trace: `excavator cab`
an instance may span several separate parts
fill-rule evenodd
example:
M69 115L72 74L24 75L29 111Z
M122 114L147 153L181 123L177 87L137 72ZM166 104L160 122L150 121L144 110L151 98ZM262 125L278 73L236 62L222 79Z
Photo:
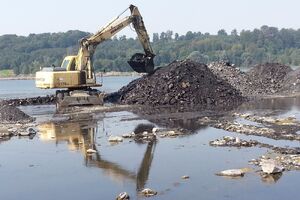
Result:
M134 54L128 62L128 63L134 71L138 72L139 73L152 73L154 70L154 65L153 58L154 60L154 55L148 56L144 54L140 53L135 53L137 54Z

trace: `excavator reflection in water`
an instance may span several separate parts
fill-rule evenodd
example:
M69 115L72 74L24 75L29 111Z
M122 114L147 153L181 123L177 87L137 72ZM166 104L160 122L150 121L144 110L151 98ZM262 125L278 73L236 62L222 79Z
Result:
M124 180L128 180L136 182L136 190L140 191L144 188L146 183L148 179L150 169L154 154L156 143L155 141L149 142L138 170L137 172L131 171L124 168L120 165L116 163L101 158L99 151L93 154L86 153L88 149L93 149L97 150L97 146L95 142L97 130L97 122L84 121L77 122L57 123L57 124L52 122L39 125L40 135L41 140L48 141L52 140L58 143L63 142L67 142L69 150L80 150L84 156L86 166L91 167L96 167L101 169L107 174L115 181L119 182Z

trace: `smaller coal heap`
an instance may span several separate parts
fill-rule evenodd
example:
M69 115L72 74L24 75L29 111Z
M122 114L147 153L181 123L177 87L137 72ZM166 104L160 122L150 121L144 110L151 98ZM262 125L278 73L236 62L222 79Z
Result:
M17 107L5 104L2 104L0 101L0 122L3 123L8 123L17 122L24 123L29 122L33 120L33 118L32 118L23 112L19 109Z
M196 63L190 60L185 60L183 61L176 61L168 65L168 66L156 69L153 73L142 77L133 81L126 86L122 88L117 92L108 96L106 100L117 102L124 104L134 104L152 106L175 106L197 108L207 108L211 109L223 107L225 108L229 108L243 102L245 99L238 90L234 89L230 84L216 77L205 64Z
M279 63L264 63L266 64L257 65L251 68L247 73L247 74L252 81L255 86L255 87L260 94L274 94L280 91L283 86L283 83L285 78L287 74L293 71L291 67L283 65Z

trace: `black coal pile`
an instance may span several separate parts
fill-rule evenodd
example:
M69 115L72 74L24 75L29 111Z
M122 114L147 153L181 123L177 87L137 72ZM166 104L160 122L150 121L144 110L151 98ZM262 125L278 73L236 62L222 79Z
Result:
M4 102L0 102L0 123L12 123L17 122L24 123L29 122L33 120L33 118L32 118L23 112L19 109L17 107L5 104L2 103Z
M254 84L253 82L247 74L228 62L221 61L219 62L213 62L208 64L208 68L219 78L226 82L227 82L234 88L241 92L243 96L255 96L257 93L257 88Z
M288 66L283 65L278 63L267 63L265 64L257 65L252 68L247 73L247 74L252 81L256 88L258 93L263 95L267 95L274 94L280 91L283 85L283 82L286 75L292 71L292 69Z
M110 95L105 99L125 104L134 104L152 106L168 106L200 108L206 108L210 109L219 108L229 108L237 105L244 101L245 99L240 92L235 89L229 84L221 79L217 78L209 69L205 64L198 63L188 60L176 61L165 67L159 68L153 73L133 81L126 86L122 88L116 93Z

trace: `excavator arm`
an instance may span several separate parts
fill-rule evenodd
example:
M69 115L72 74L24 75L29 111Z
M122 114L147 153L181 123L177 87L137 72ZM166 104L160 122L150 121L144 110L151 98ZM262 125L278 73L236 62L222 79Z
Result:
M131 59L128 62L135 72L136 71L140 73L149 73L153 71L154 67L153 59L155 55L151 47L148 34L145 27L142 17L137 7L131 4L126 10L105 26L99 31L90 37L84 38L80 41L80 48L78 53L77 68L79 70L86 70L88 79L92 78L94 70L93 71L92 58L94 53L97 46L104 41L111 38L120 31L124 28L133 23L133 26L143 47L145 54L138 53L133 55ZM132 14L124 18L120 19L120 17L128 8Z

